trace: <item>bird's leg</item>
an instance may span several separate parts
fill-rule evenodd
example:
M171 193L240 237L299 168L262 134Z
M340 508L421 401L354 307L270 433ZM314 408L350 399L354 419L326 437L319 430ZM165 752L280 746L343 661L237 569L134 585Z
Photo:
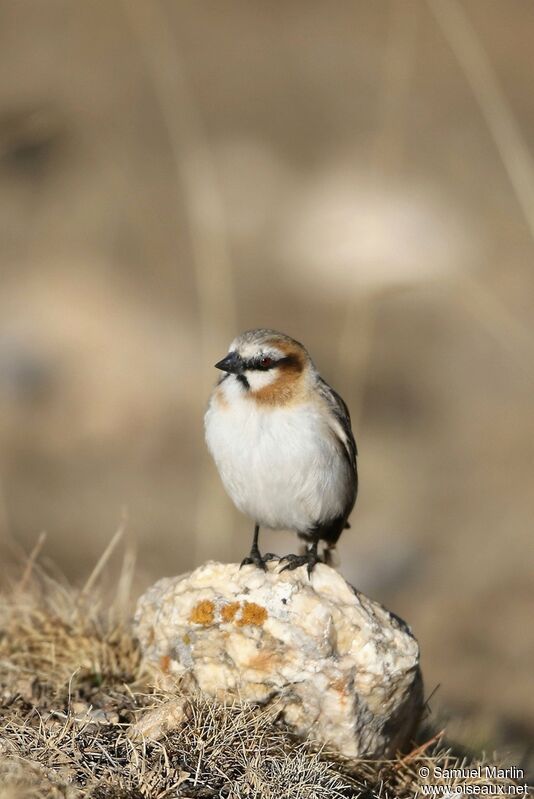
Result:
M301 566L307 565L308 578L311 578L311 574L316 564L322 561L318 554L318 547L319 539L315 539L306 549L305 555L289 555L281 559L289 562L280 571L289 570L293 570Z
M253 540L249 556L243 559L240 565L240 568L246 565L252 564L266 572L265 558L263 558L259 550L258 539L259 541L259 532L260 528L258 524L255 524L254 531Z

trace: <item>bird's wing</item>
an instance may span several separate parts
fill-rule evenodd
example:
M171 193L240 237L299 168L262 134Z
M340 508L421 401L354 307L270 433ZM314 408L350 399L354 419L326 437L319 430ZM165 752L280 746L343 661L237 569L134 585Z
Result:
M331 421L330 425L332 430L343 446L344 451L348 459L352 469L356 472L357 446L352 432L351 425L350 414L347 405L337 392L333 389L320 377L318 377L318 388L319 392L329 407Z

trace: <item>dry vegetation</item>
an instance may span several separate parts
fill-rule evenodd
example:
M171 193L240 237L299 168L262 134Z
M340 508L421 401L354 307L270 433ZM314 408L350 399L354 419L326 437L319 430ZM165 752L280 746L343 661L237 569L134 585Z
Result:
M33 566L27 567L22 579L0 598L0 799L64 798L125 799L176 797L245 797L310 799L324 797L411 797L419 790L418 768L437 762L450 767L460 762L441 742L443 737L426 734L410 754L385 762L342 762L314 749L312 744L295 742L277 719L276 708L257 708L239 703L222 705L201 696L188 696L183 720L164 735L145 737L135 733L134 725L145 714L169 701L169 697L151 686L143 670L139 649L130 631L124 595L132 570L124 569L114 601L107 602L98 580L90 578L83 590L75 590Z

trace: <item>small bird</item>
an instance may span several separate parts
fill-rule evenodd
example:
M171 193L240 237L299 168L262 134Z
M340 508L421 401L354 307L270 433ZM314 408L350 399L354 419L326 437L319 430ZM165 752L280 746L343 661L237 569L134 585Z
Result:
M307 543L305 554L285 556L287 570L306 565L309 575L321 559L318 553L319 540L325 542L324 561L329 562L330 553L346 526L357 497L357 447L352 433L349 411L344 401L320 376L305 347L287 335L268 329L255 329L241 334L231 344L227 355L214 366L225 372L213 390L205 416L206 441L227 492L239 510L251 517L255 524L251 551L240 565L253 564L265 570L267 561L278 557L271 554L262 556L259 549L259 528L294 530Z

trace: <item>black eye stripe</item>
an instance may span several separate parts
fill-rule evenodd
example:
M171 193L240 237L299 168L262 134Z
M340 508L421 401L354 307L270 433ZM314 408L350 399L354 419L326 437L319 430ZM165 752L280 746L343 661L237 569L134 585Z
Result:
M245 371L268 371L273 368L286 365L289 366L293 365L297 366L301 364L298 358L292 355L281 357L263 356L257 357L244 361L243 367ZM269 364L262 364L262 360L269 360Z
M248 359L244 364L244 369L247 371L267 371L277 365L281 361L276 361L275 359L268 356L261 356L263 357ZM268 362L266 363L262 363L262 360Z
M260 356L246 361L245 366L245 370L258 371L267 371L281 364L286 359L279 359L269 356Z

